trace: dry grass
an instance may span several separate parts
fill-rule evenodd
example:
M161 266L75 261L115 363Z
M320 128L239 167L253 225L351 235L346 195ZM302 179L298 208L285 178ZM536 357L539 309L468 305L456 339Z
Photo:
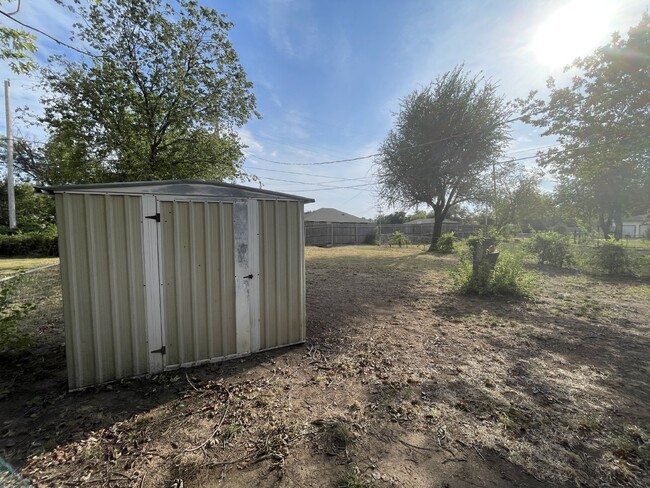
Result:
M650 282L630 280L608 280L577 274L540 269L540 284L533 300L491 300L454 295L449 272L457 265L454 256L431 256L416 248L383 248L369 247L307 248L308 343L300 347L259 354L251 358L143 379L66 396L63 383L43 381L39 368L16 373L12 394L0 404L4 429L0 433L0 454L14 462L38 485L83 484L97 479L113 486L170 486L175 478L193 486L395 486L543 486L599 486L649 486L650 365L647 352L650 348ZM62 356L46 366L48 371L63 370Z
M0 277L8 276L33 268L58 263L59 259L57 258L0 258Z

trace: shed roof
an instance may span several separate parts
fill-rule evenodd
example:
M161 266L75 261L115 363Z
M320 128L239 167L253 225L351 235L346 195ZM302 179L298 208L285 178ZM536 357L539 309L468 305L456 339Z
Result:
M46 186L37 188L38 192L53 193L78 192L85 193L147 194L154 194L217 197L244 198L271 198L275 199L299 201L306 203L314 202L314 199L289 194L256 188L214 181L198 180L164 180L160 181L128 182Z
M347 223L366 223L370 221L333 208L322 208L305 213L304 221L326 222Z

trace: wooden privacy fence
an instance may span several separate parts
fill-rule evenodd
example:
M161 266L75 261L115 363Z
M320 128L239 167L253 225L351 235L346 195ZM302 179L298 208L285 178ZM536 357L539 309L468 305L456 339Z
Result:
M305 226L305 244L314 246L337 245L371 244L380 239L382 243L386 243L394 232L398 231L406 235L412 243L423 244L430 242L433 231L433 224L388 224L366 223L339 223L306 221ZM442 233L454 232L457 238L465 238L477 232L484 226L467 224L449 223L443 223Z

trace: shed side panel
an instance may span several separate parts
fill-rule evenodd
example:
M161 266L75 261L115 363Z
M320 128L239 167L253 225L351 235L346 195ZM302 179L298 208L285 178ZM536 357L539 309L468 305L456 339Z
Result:
M228 356L236 353L235 344L235 304L232 203L192 201L160 201L163 297L162 302L166 351L166 367L173 367Z
M141 213L138 196L74 194L56 194L59 233L62 237L60 249L69 378L69 388L74 389L146 372L146 340L144 302Z
M267 349L300 342L305 340L303 243L302 220L302 204L298 202L276 201L260 201L259 206L260 234L259 238L260 282L260 349Z

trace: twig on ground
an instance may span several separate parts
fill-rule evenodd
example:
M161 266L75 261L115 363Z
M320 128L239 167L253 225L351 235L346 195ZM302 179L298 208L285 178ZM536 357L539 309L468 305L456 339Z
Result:
M482 454L476 446L473 446L473 447L477 454L478 454L485 464L488 464L486 460Z
M191 452L196 451L205 447L216 435L224 422L229 410L230 393L228 390L228 396L226 400L224 412L219 422L216 427L208 438L204 440L201 444L192 448L185 449L184 452Z
M405 445L409 447L430 451L433 451L433 449L426 447L419 446L411 444L401 439L399 439L400 442Z
M220 462L213 462L208 464L209 467L226 466L226 465L235 464L246 460L250 458L256 452L252 452L248 454L247 455L237 459L228 461Z
M187 381L190 386L196 391L200 391L200 390L196 388L196 387L191 381L189 378L187 371L185 374L186 378Z

